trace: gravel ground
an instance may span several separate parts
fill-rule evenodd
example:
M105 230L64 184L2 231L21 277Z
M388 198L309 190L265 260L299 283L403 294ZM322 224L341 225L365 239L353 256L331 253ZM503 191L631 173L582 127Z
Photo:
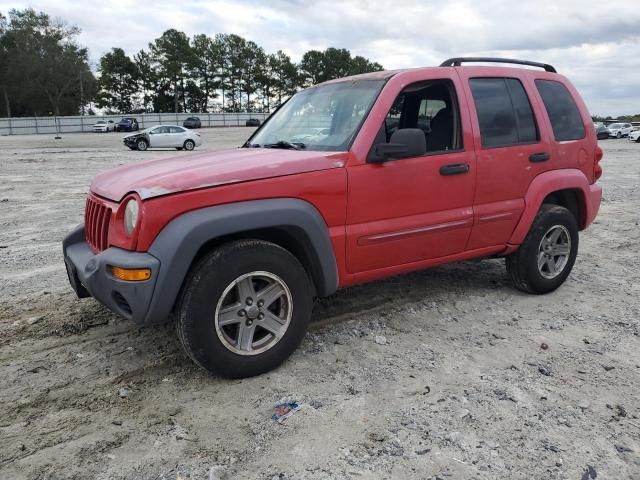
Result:
M99 170L148 158L190 153L170 151L132 152L122 147L119 134L74 134L57 141L47 136L0 137L0 478L63 479L67 478L206 479L564 479L583 480L640 478L640 181L640 146L624 140L602 141L605 197L598 220L581 238L581 250L571 277L557 292L544 296L528 296L511 287L501 260L465 262L350 288L316 304L313 326L297 353L278 370L254 379L230 381L209 376L186 359L170 325L143 329L115 316L91 299L79 301L68 286L61 256L61 239L82 218L85 196L91 177ZM250 133L249 128L203 130L206 150L239 145ZM274 403L282 399L298 400L303 408L281 425L271 419Z

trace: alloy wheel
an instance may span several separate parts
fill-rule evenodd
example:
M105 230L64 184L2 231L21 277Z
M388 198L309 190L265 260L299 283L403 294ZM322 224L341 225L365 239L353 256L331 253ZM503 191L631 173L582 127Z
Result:
M257 355L274 347L285 334L291 322L293 305L291 292L284 281L276 275L265 271L255 271L240 276L228 285L221 296L216 308L214 318L215 329L219 339L226 348L234 353L241 355Z
M564 269L568 262L571 251L571 238L568 229L562 225L555 225L548 230L543 237L539 245L537 263L539 272L545 279L552 279L558 276Z

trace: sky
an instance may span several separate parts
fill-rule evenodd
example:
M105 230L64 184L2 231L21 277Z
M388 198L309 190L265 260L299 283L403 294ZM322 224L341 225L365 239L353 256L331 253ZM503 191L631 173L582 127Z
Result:
M94 68L102 54L114 47L119 47L133 55L171 27L192 35L198 34L235 33L260 44L269 54L281 49L298 62L308 49L347 48L354 55L362 55L391 69L438 65L447 58L457 56L499 56L532 60L552 64L575 84L593 115L616 115L640 113L640 0L629 0L612 4L601 0L443 0L384 1L222 0L111 0L100 2L95 0L15 1L0 0L0 12L7 14L10 9L31 7L81 28L79 43L88 47Z

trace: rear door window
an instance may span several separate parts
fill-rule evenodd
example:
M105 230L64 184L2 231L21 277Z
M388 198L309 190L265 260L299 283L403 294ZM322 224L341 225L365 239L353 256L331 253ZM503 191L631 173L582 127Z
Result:
M516 79L506 78L474 78L469 81L478 117L483 148L493 148L538 142L539 138L536 122L528 97L520 81Z
M578 108L570 93L562 83L556 81L546 80L536 80L535 84L542 98L553 129L554 136L556 141L565 141L581 139L585 137L585 128Z

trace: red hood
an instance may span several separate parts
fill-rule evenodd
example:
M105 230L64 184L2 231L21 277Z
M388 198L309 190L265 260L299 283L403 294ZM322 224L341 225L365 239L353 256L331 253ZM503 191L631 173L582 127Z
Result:
M91 185L91 192L110 200L119 201L130 192L136 192L142 199L146 199L178 192L266 178L342 167L345 163L346 153L286 150L280 149L244 148L238 149L217 151L142 162L113 169L97 174Z

